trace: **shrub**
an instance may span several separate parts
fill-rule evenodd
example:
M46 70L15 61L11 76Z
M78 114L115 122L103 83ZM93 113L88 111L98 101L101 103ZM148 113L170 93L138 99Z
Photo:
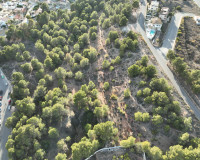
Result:
M138 8L139 6L139 0L134 0L132 5L134 9L135 8Z
M140 88L145 86L146 84L146 82L144 81L140 81L139 86Z
M94 31L91 35L91 37L90 37L93 42L97 37L96 33Z
M33 69L30 63L24 63L26 64L22 64L21 67L25 73L30 73Z
M124 90L124 98L129 98L131 94L130 89L128 88Z
M142 95L142 91L140 89L137 93L137 97L141 97Z
M151 91L151 89L149 88L145 88L143 91L143 96L146 97L150 95Z
M129 31L127 34L127 36L133 40L137 39L137 34L132 31Z
M161 125L159 124L163 123L163 118L159 115L154 115L152 119L152 123L155 125Z
M154 77L157 71L155 67L156 66L150 65L146 67L145 72L148 77Z
M116 31L110 31L108 36L111 42L115 41L115 38L116 40L119 36L118 37L118 32Z
M108 113L109 109L107 105L103 105L102 107L95 107L94 112L94 113L98 118L102 118L108 115Z
M112 94L110 98L110 99L115 100L117 100L118 97L114 94Z
M121 60L120 56L118 56L114 59L112 59L111 64L118 64L122 61Z
M102 64L102 68L105 69L109 68L110 66L110 62L108 60L104 60Z
M80 71L79 71L75 73L75 80L82 80L83 78L83 73Z
M114 45L116 48L120 48L121 42L119 38L117 38L116 40L115 38Z
M170 129L170 126L169 125L165 125L164 130L167 134L168 133Z
M104 85L104 89L105 91L109 90L110 87L109 82L105 82Z
M143 56L140 61L140 62L142 66L146 67L148 63L148 57L147 56Z
M120 17L119 26L123 26L127 25L128 19L123 15Z
M109 46L111 44L110 39L111 38L107 38L106 41L106 46Z
M179 11L181 11L181 6L177 6L176 9Z
M54 139L59 137L59 134L57 129L55 128L50 128L48 132L50 138Z
M128 73L130 77L135 77L139 75L140 73L140 66L139 66L135 64L131 66L128 68Z
M108 18L106 19L105 19L102 25L102 28L105 29L109 28L111 25L110 19Z
M134 114L135 120L136 121L142 121L143 120L142 113L141 112L137 112Z
M66 72L66 77L68 78L72 78L73 76L73 72L69 71L70 72Z
M134 146L135 144L135 140L137 139L131 136L126 140L124 140L120 141L120 146L124 147L125 148L129 148Z
M89 59L87 58L83 58L80 62L80 66L83 68L87 67L89 64Z
M148 122L150 120L150 116L149 113L143 113L142 117L143 121L144 122Z
M109 71L113 71L114 69L114 67L112 66L110 66Z

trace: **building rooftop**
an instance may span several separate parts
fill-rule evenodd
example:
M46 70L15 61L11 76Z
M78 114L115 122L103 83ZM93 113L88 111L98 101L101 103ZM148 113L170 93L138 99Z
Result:
M162 7L160 13L160 14L164 14L165 15L169 13L169 8L167 7Z
M151 19L151 23L154 24L162 24L162 22L160 18L156 17L155 17Z
M151 7L152 6L158 7L159 6L159 2L157 1L152 1L151 3Z

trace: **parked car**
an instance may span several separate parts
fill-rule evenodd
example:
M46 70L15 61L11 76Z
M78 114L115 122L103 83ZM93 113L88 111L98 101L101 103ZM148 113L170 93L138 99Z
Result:
M1 127L1 122L2 122L0 118L0 125Z
M0 108L2 105L2 101L0 101Z
M3 96L3 91L1 89L0 91L0 100L1 102L3 97L2 94Z
M9 99L8 104L11 105L11 99Z
M1 109L0 107L0 111L1 113Z
M11 109L11 105L7 105L9 106L7 107L10 112Z
M5 78L3 74L1 74L1 78L4 79Z

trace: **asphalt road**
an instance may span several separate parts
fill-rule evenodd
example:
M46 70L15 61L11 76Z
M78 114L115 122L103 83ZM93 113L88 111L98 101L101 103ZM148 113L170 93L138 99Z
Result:
M173 16L166 32L166 34L163 41L162 47L158 49L161 52L166 56L167 53L169 49L173 50L175 46L176 36L177 38L178 29L180 25L182 18L188 16L193 17L196 15L189 13L185 13L179 12L177 13Z
M182 17L180 16L187 16L188 14L189 13L176 14L172 19L172 21L170 25L162 47L160 48L155 48L147 37L144 29L144 25L145 11L144 12L145 3L143 3L138 14L138 18L137 23L138 24L134 25L135 30L141 34L144 40L147 44L152 53L156 59L158 63L163 70L166 75L167 75L173 86L177 91L179 94L183 99L188 106L193 110L196 117L200 120L200 110L192 99L187 93L181 85L176 79L171 71L167 65L166 55L168 50L169 49L173 49L178 28L179 28L180 22Z
M6 119L11 116L11 111L7 111L9 110L7 109L9 97L8 94L11 88L9 87L11 87L9 83L6 78L6 76L3 80L0 75L0 90L3 90L3 96L1 110L2 110L0 114L1 116L1 120L2 122L0 130L0 160L8 160L8 153L6 147L5 149L5 145L11 132L11 129L8 129L5 125ZM6 86L6 83L8 83L8 86ZM2 73L1 69L0 72L1 73Z

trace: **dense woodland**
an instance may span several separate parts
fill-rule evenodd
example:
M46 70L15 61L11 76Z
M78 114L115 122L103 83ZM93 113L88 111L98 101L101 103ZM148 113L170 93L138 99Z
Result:
M115 146L120 145L127 149L127 155L120 157L113 156L113 159L132 159L131 154L136 154L141 156L144 151L147 155L147 157L153 160L169 160L200 159L200 139L188 134L193 130L192 117L183 117L181 113L181 107L178 101L176 101L172 95L172 89L164 78L160 78L157 73L157 69L149 60L148 56L140 56L139 50L144 47L140 36L132 31L125 33L121 33L121 28L129 23L133 23L134 19L132 14L139 6L139 1L119 0L107 0L103 1L89 0L78 0L71 4L71 11L66 10L50 11L45 3L41 4L42 12L35 21L29 17L28 24L23 24L19 26L10 25L5 37L0 38L1 49L0 54L0 63L17 63L16 71L12 75L12 82L13 88L12 97L14 105L16 109L12 116L7 119L6 126L12 129L12 133L9 137L6 147L8 151L9 158L13 160L39 160L48 159L63 160L67 159L80 160L88 157L97 150L106 146ZM149 124L152 134L158 134L162 127L164 134L169 134L171 129L178 130L177 141L177 145L171 146L166 152L146 141L135 141L139 137L129 136L123 137L121 132L122 128L116 123L112 119L109 114L115 109L119 112L121 116L127 116L128 110L134 110L130 107L132 97L136 98L138 102L147 107L151 106L150 112L137 110L130 118L134 120L134 123L143 124ZM115 83L115 79L110 80L109 77L118 69L122 69L126 64L126 60L138 54L140 59L136 61L131 61L131 65L124 69L121 76L129 78L129 87L123 89L123 103L127 102L123 109L118 107L118 109L116 103L119 97L111 92L112 88ZM97 72L103 72L108 78L103 82L103 86L99 86L95 79ZM101 92L108 94L106 104L98 97ZM105 42L102 45L102 31L107 32ZM133 85L137 88L137 94L133 96ZM138 85L133 82L137 79L141 79ZM113 52L106 53L106 49ZM105 56L100 56L104 53Z

